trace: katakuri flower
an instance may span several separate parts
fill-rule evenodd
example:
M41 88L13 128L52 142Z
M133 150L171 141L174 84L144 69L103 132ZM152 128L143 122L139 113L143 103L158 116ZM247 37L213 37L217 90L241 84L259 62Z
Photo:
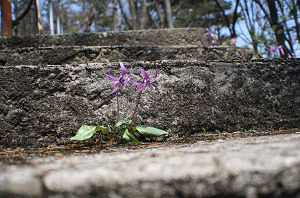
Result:
M143 79L143 83L139 83L132 80L132 82L133 84L141 87L138 91L135 92L137 93L143 91L146 87L147 86L149 85L151 88L151 89L155 91L155 87L151 84L156 81L158 74L158 69L156 66L156 72L153 77L154 78L150 79L149 75L145 72L143 68L139 67L140 70L144 80Z
M217 44L216 40L212 40L211 45L212 46L218 45Z
M132 72L132 68L131 66L131 70L129 74L130 75L126 75L126 69L123 63L121 62L120 61L121 72L121 76L119 77L115 77L110 74L110 69L107 74L104 75L109 78L113 83L114 83L118 85L113 89L114 90L110 93L113 94L119 90L120 88L125 86L129 82L133 71Z
M275 46L274 45L270 45L270 47L269 48L265 48L272 54L277 52L275 51L277 51Z
M235 37L231 39L231 45L235 45L235 44L237 40L237 38Z
M209 28L206 28L206 30L205 35L209 38L213 38L214 39L216 35L214 31Z
M284 52L283 46L281 45L278 46L280 52L281 52L282 55L286 54Z

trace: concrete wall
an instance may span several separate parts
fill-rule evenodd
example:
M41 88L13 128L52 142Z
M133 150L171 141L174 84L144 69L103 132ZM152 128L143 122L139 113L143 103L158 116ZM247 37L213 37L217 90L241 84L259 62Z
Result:
M69 34L59 35L51 36L53 35L33 36L16 37L8 38L0 38L0 49L11 48L38 47L63 46L174 46L193 45L206 46L210 45L205 34L205 30L202 28L177 28L175 29L168 29L138 30L115 32L88 33L82 34Z
M172 136L193 133L199 133L203 127L208 131L232 131L255 128L267 129L285 127L289 128L300 127L300 59L266 59L253 61L165 61L125 63L126 68L133 66L134 72L132 79L140 81L141 77L137 66L142 66L150 75L154 74L156 65L158 66L160 77L156 84L157 92L152 92L148 87L143 94L135 122L139 124L145 124L168 130ZM68 143L68 138L74 135L79 127L83 124L112 124L115 119L115 95L111 96L110 93L114 86L103 74L111 69L112 74L116 76L120 75L118 63L96 63L90 64L57 66L53 65L43 66L0 66L0 145L48 145L52 143ZM122 118L129 119L135 104L137 88L133 85L129 85L125 90L121 90L121 100Z

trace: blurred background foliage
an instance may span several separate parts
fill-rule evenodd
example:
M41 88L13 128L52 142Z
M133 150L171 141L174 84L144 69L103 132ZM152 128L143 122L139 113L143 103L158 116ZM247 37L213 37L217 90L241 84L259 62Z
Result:
M200 27L213 29L218 45L228 45L231 38L238 38L237 43L240 46L246 46L252 48L256 57L271 57L280 55L279 51L275 52L265 50L271 46L277 46L282 45L286 54L280 56L291 57L295 54L299 56L300 26L299 27L300 0L47 0L39 0L40 12L43 29L43 34L50 34L51 21L49 16L52 8L53 11L52 30L55 34L114 31L168 28ZM35 0L11 0L13 20L13 35L18 36L37 34L37 20Z

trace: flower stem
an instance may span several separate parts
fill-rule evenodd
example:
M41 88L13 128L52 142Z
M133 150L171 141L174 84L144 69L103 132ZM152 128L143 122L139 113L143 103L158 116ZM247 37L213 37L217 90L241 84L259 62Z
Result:
M134 111L131 117L131 121L132 121L129 127L130 132L132 132L133 121L138 108L138 104L139 105L142 93L141 91L138 96L138 97Z
M119 95L117 91L116 95L117 99L117 111L116 120L116 124L119 120L120 110L119 99ZM116 136L116 132L117 128L115 125L114 128L112 136L110 139L111 143L114 141L114 137Z
M119 96L118 95L119 95L117 91L116 95L117 94L117 117L116 122L120 121L119 120L119 116L120 110L119 112L120 107L119 102Z

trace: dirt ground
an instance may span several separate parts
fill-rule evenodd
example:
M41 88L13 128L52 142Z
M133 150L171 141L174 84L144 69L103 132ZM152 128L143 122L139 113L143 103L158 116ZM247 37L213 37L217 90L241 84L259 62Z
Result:
M205 133L194 134L187 136L187 135L179 137L179 136L156 139L152 139L144 140L144 145L138 145L131 143L125 142L121 142L113 144L112 145L107 142L105 143L98 141L92 144L86 144L83 142L76 142L72 144L62 145L50 145L46 147L35 148L27 147L12 147L8 148L6 147L0 146L0 163L11 164L26 164L29 160L40 157L56 156L57 157L65 155L81 155L99 153L105 153L123 151L139 151L137 150L156 148L162 147L179 146L187 144L191 144L200 141L205 141L210 142L220 140L231 140L245 138L250 137L265 136L276 135L289 134L300 133L300 128L295 128L291 129L268 130L260 131L255 130L243 131L245 132L240 131L229 133Z

